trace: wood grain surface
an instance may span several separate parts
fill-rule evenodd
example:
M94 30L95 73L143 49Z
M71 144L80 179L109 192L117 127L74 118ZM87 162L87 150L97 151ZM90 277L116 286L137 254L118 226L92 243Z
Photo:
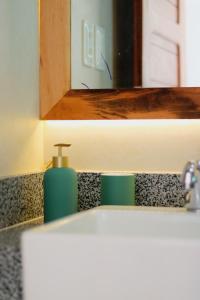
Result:
M200 88L152 88L148 89L118 90L107 91L105 90L72 90L65 95L52 109L43 119L48 120L77 120L126 119L200 119Z
M40 3L40 113L42 117L48 113L51 109L63 96L70 89L71 83L70 69L71 55L71 49L70 42L71 44L70 21L71 16L70 13L70 0L41 0Z

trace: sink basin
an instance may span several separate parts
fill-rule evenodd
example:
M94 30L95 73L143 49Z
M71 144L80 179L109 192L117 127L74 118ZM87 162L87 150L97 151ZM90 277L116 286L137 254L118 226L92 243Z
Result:
M183 209L166 208L101 206L101 207L89 210L37 228L24 233L22 238L23 270L25 300L53 300L57 299L84 300L200 300L200 215L187 212Z

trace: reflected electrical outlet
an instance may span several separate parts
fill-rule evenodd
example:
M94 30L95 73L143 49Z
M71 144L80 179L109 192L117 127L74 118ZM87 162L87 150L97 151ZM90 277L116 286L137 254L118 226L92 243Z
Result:
M104 58L106 62L106 54L105 47L106 49L105 40L105 30L103 27L96 25L95 28L95 65L96 69L103 71L105 71L106 67L104 60Z
M94 67L95 63L95 56L94 49L95 51L94 44L94 32L95 27L94 24L92 24L86 21L84 21L82 22L83 30L83 64L88 67Z

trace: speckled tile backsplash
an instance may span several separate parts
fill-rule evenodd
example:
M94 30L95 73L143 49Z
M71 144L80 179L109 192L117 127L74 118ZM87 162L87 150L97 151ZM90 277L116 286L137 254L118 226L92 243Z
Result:
M185 204L184 194L185 194L182 184L180 182L180 175L172 174L138 174L136 177L136 201L137 205L154 206L177 207L183 207Z
M43 213L43 188L42 190L43 173L36 174L32 174L0 180L0 228L2 228L41 216ZM136 177L136 201L137 205L156 206L184 206L184 192L179 180L179 175L163 174L138 174ZM79 187L79 210L84 210L100 205L100 173L78 173Z
M180 207L184 206L185 202L184 197L184 191L182 186L180 182L180 175L172 174L136 174L136 205L155 206L165 206ZM92 207L98 206L100 203L100 173L79 173L79 209L82 210L88 209Z
M35 218L41 216L43 213L42 204L43 194L42 183L43 177L43 173L38 173L36 174L32 174L15 177L12 177L0 180L0 229L8 226L23 222L27 220Z

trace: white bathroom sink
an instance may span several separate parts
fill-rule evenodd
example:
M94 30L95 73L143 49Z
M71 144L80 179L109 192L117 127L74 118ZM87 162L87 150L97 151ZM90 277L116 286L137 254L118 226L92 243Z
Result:
M24 233L22 239L23 269L25 300L65 300L175 300L200 300L200 215L187 212L183 209L155 208L133 207L102 206L37 228Z

